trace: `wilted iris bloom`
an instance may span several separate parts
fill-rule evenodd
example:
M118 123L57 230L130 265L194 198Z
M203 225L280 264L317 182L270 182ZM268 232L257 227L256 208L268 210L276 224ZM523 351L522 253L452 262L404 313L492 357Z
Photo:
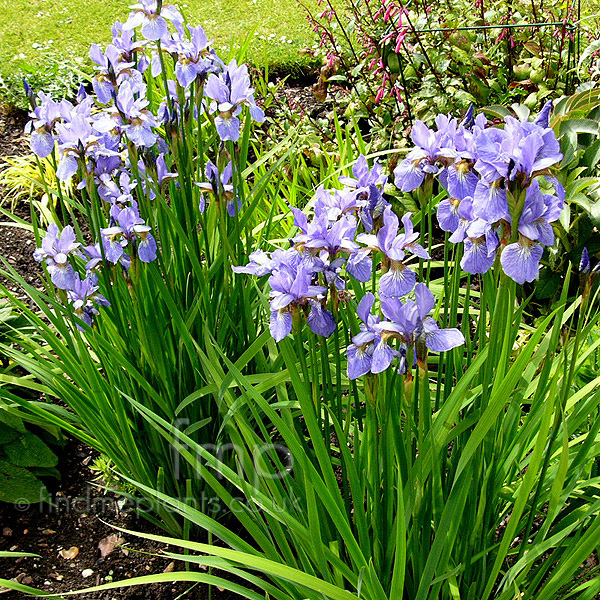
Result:
M226 166L220 175L218 169L209 159L204 170L208 181L195 183L201 189L199 209L202 214L206 207L206 193L212 194L217 201L225 200L228 213L232 218L241 208L241 200L235 193L234 187L231 182L233 171L233 166L231 160Z
M51 276L51 281L57 288L65 290L72 288L75 281L75 273L68 259L69 255L80 247L80 243L76 242L75 232L71 226L66 226L61 233L55 223L51 223L48 227L47 232L41 243L41 248L37 248L33 254L34 259L39 262L43 260L46 262L48 270Z
M416 241L420 235L414 231L410 213L406 213L402 219L405 232L399 235L399 220L390 205L384 210L383 220L384 224L376 235L372 234L361 234L357 236L357 241L383 253L389 264L389 270L379 279L379 290L381 294L398 297L408 294L414 287L416 280L416 274L403 263L407 251L423 259L429 259L429 253Z
M93 274L89 274L85 279L81 279L79 273L75 273L74 281L72 286L67 292L67 297L71 305L76 316L82 320L91 327L94 314L95 315L99 313L95 305L110 306L110 304L104 296L98 292L97 277Z
M253 119L260 124L265 120L264 112L256 104L254 98L254 90L251 86L247 66L243 64L239 66L234 58L221 74L210 73L204 91L205 96L213 100L210 106L211 113L216 113L215 123L219 137L224 141L228 140L237 141L240 136L240 123L239 116L244 105L248 106Z

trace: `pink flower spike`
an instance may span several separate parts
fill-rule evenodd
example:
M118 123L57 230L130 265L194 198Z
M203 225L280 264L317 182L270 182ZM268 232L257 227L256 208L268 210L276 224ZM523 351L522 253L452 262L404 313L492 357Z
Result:
M384 16L384 22L387 22L389 18L395 15L397 11L397 10L395 6L391 5L387 9Z

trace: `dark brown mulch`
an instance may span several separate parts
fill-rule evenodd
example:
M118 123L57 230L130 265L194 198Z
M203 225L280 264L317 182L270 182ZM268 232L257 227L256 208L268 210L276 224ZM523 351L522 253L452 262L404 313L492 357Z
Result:
M0 219L0 256L21 274L28 283L34 284L38 279L40 272L40 267L33 259L32 255L35 248L35 242L33 234L20 228L14 227L9 218L2 215ZM23 133L28 117L24 112L7 112L0 110L0 169L2 169L3 157L27 154L29 148ZM25 221L30 221L30 211L29 206L23 204L15 207L14 214ZM24 296L17 285L0 278L0 282L22 299ZM2 205L3 191L0 187L0 205ZM0 269L5 265L0 264Z
M21 154L27 151L28 145L23 134L25 126L28 120L27 113L20 111L15 111L7 112L0 107L0 158L7 156Z
M134 531L166 535L130 510L122 509L123 498L111 493L107 493L93 484L94 474L90 469L95 455L86 445L71 441L62 451L60 469L63 475L62 481L48 484L56 506L41 504L21 507L0 503L0 551L35 552L41 558L0 559L0 576L52 593L60 593L145 575L184 570L184 563L175 563L160 554L163 549L181 553L180 549L118 532L110 524ZM80 595L83 600L172 600L176 598L202 600L209 598L207 586L180 582L176 584L155 584ZM121 540L107 556L101 557L99 543L112 535L121 536ZM239 600L240 596L212 588L212 600ZM0 600L20 600L26 597L21 592L0 590ZM73 558L65 558L59 553L77 548L77 555Z
M14 227L5 217L0 224L0 256L24 278L26 282L32 285L40 284L39 278L42 273L41 265L33 259L33 253L36 247L34 234L21 228ZM0 283L21 299L27 298L20 286L11 281L0 277ZM29 207L22 205L15 206L14 214L20 218L29 221L30 217ZM5 267L1 263L0 268Z

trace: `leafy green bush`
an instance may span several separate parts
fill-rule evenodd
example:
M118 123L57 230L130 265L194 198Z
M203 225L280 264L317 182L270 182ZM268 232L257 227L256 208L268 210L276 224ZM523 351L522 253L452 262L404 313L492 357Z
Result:
M542 4L453 0L428 6L410 2L368 2L361 0L348 0L342 3L324 2L319 13L304 5L309 20L320 37L322 50L333 69L322 76L321 88L340 82L353 90L353 100L359 106L355 114L369 119L371 132L383 144L386 138L402 137L404 128L416 118L431 123L438 113L463 113L471 103L476 105L522 103L533 109L539 108L546 98L572 93L578 76L587 81L590 77L589 71L576 69L577 49L582 44L582 52L594 31L592 22L584 21L574 24L578 17L570 3L551 2ZM590 57L584 53L584 64Z
M55 468L59 459L39 436L27 430L21 419L0 406L0 501L11 503L28 503L35 504L49 499L48 493L45 486L39 477L50 476L59 477L59 473Z

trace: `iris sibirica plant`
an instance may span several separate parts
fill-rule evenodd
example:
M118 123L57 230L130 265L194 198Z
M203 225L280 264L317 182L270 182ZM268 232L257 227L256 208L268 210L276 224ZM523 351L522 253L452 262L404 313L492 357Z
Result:
M417 121L411 134L415 145L392 173L401 193L415 193L420 209L409 212L390 194L384 165L372 161L357 129L336 127L340 156L327 156L321 185L301 186L313 178L292 146L265 152L251 130L265 118L243 63L218 58L202 28L187 26L176 8L147 0L133 6L128 22L114 26L112 44L90 52L97 69L90 94L81 89L76 102L55 102L39 93L28 128L34 153L53 162L59 179L74 183L74 195L47 186L52 199L42 217L33 214L38 246L34 256L47 270L44 292L24 282L6 262L3 274L21 282L37 310L12 297L39 334L1 348L40 383L24 378L23 385L64 401L71 409L7 397L11 405L68 430L110 457L119 473L147 500L148 515L175 537L151 536L186 550L166 555L191 564L190 570L152 575L152 581L182 580L220 585L251 599L306 600L431 600L595 597L600 581L581 567L596 549L600 533L597 467L600 397L600 376L578 388L576 376L600 341L581 351L598 320L596 279L589 254L581 258L583 297L569 298L570 271L559 301L535 322L518 287L535 279L566 197L555 175L562 151L549 124L550 104L532 121L508 117L500 127L469 111L462 121L441 114L434 130ZM275 177L283 163L293 155L291 178ZM236 575L235 583L210 572L212 566ZM435 212L445 239L441 241L430 216Z

